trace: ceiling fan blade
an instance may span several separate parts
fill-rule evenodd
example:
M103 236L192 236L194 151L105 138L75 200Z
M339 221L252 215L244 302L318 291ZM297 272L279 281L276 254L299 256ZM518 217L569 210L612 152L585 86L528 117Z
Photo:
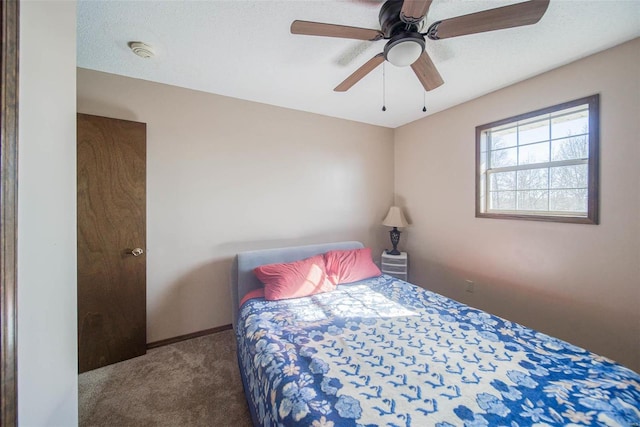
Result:
M401 20L406 23L412 23L416 24L422 20L426 15L430 7L432 0L404 0L400 14Z
M422 84L425 90L429 91L441 86L444 82L433 62L425 51L411 66L416 75Z
M339 92L345 92L383 62L384 62L384 53L379 53L364 64L348 77L333 90Z
M384 34L379 30L339 25L296 20L291 25L291 33L295 34L332 37L374 41L384 38Z
M531 0L525 2L487 10L443 20L435 23L429 28L428 37L435 40L483 32L503 29L534 24L540 20L548 8L549 0Z

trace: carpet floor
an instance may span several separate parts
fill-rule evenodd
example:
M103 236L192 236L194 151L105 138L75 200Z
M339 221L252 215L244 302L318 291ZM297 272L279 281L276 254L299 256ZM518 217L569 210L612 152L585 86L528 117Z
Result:
M248 407L245 398L237 362L235 338L232 330L221 332L149 350L146 355L84 373L79 375L79 426L107 426L111 427L144 426L219 426L248 427L252 425Z

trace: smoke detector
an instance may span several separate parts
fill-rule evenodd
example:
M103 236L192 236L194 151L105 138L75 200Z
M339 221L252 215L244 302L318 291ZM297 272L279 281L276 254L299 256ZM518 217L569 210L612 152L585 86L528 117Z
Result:
M129 46L132 51L137 55L146 59L155 57L155 52L152 46L143 42L135 41L137 42L129 42Z

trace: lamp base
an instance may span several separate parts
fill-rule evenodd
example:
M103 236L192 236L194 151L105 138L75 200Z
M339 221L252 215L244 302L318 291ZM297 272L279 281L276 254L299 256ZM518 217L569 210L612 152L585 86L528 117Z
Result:
M400 255L401 253L397 248L398 242L399 244L400 234L401 232L396 228L398 227L393 227L393 229L388 233L390 233L390 237L393 248L391 251L387 251L388 254L393 255Z

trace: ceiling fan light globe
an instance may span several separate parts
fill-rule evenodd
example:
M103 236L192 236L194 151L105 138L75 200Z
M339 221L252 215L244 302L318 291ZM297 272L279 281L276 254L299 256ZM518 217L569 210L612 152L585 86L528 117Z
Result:
M404 39L389 46L385 51L385 59L397 67L406 67L416 62L424 50L424 42L422 43L415 39Z

